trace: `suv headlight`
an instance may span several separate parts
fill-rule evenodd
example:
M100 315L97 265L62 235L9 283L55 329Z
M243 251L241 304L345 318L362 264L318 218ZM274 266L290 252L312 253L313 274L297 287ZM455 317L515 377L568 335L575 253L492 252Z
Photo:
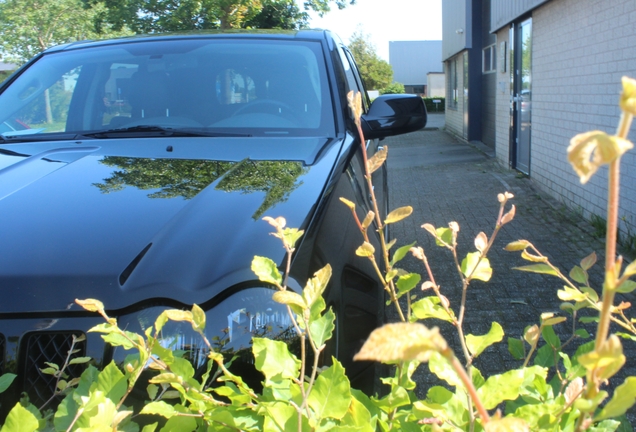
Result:
M210 309L206 310L206 336L215 351L227 354L236 354L247 349L251 350L251 341L254 336L280 340L291 343L297 338L292 321L285 306L272 300L274 290L267 288L248 288L233 294ZM189 357L196 369L206 363L208 350L200 335L193 331L190 323L170 321L163 327L159 337L162 346L175 350L189 351ZM118 318L120 328L141 334L154 323L157 317L168 308L164 306L147 308ZM118 362L123 361L128 352L117 346L113 354L113 359Z

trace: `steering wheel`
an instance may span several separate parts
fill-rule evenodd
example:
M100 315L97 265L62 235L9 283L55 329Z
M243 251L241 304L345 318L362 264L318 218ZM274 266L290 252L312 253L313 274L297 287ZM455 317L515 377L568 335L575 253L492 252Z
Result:
M299 119L292 108L287 104L278 100L268 99L256 99L256 100L249 102L234 112L231 117L251 113L261 113L275 115L280 115L289 120L299 123Z

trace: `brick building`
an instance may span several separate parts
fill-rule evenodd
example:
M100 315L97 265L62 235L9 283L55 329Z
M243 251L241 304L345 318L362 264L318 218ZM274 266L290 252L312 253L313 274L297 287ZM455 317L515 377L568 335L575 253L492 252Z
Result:
M636 1L627 0L444 0L443 5L443 57L447 79L446 125L449 131L467 140L477 140L493 148L499 163L528 175L537 186L588 217L605 215L607 170L602 170L583 187L565 158L571 136L595 129L615 133L620 111L617 105L623 75L636 76ZM636 151L623 156L620 217L624 218L623 229L636 227ZM636 142L636 126L632 126L629 138Z

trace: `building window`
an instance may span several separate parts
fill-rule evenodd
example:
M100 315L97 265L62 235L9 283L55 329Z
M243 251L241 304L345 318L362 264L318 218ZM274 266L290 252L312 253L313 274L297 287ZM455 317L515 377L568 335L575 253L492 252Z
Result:
M482 54L482 73L492 73L496 71L496 51L494 43L493 45L487 47L483 49Z
M458 99L458 86L457 61L458 60L454 59L447 62L447 71L448 73L446 103L447 108L453 109L457 109Z

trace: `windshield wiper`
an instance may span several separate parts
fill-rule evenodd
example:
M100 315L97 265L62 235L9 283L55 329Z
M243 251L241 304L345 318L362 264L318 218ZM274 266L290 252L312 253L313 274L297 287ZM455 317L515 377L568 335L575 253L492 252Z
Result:
M101 139L108 138L152 137L249 137L252 135L246 134L238 134L211 132L204 129L190 128L166 128L158 126L146 125L139 125L125 128L119 128L101 131L83 133L82 135L86 137Z
M56 141L68 141L85 139L88 137L75 133L69 133L61 132L63 133L33 134L21 134L11 135L11 131L4 134L0 134L0 142L8 144L15 143L33 142Z

